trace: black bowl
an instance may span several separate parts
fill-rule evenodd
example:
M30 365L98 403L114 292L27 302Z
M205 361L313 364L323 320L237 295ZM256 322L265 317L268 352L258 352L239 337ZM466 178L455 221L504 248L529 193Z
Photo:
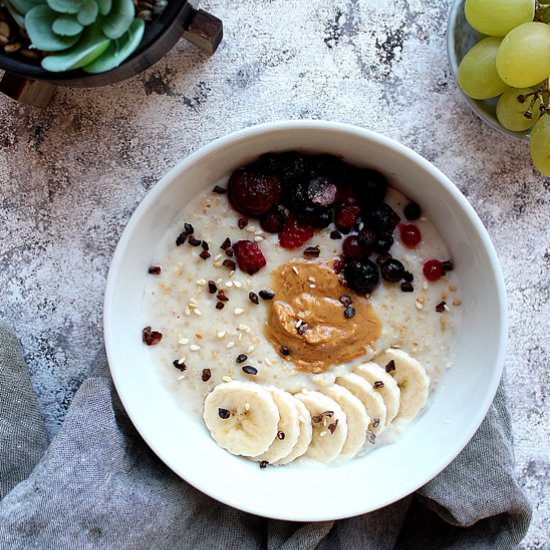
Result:
M133 76L155 63L169 51L182 36L213 53L222 38L222 25L220 20L194 7L191 2L184 0L171 0L159 16L147 24L142 42L138 50L118 67L105 73L91 74L78 70L62 73L55 73L44 70L40 65L26 61L19 57L7 54L0 50L0 68L5 70L9 78L18 77L26 80L43 81L56 86L85 87L95 87L114 83Z

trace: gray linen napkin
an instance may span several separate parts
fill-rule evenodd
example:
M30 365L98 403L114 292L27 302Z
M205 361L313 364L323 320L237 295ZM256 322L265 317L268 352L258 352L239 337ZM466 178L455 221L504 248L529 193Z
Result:
M229 508L202 494L173 474L150 450L133 427L121 406L105 367L106 361L103 356L98 359L103 371L83 383L74 398L62 428L47 448L45 433L27 371L16 338L7 328L0 329L0 549L36 548L75 549L101 548L172 549L332 549L439 549L514 548L526 533L531 517L530 506L514 478L510 421L501 387L482 426L467 447L451 465L416 494L375 512L341 521L306 524L268 520Z

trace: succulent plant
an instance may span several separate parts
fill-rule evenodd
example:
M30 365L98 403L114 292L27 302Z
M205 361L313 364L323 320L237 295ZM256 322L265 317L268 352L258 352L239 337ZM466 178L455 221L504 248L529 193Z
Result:
M135 17L135 11L133 0L4 0L5 5L19 25L25 28L32 43L31 48L38 49L48 53L42 60L42 68L54 72L63 72L80 68L89 73L98 73L110 70L118 66L135 51L142 39L144 31L144 20Z

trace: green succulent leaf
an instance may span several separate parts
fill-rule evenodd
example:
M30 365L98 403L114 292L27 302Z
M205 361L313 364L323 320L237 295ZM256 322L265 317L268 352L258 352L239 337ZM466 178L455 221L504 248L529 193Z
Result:
M103 34L100 24L97 23L85 29L78 43L65 52L59 54L49 55L42 60L42 67L46 70L53 72L61 72L73 70L88 65L104 53L109 46L111 41Z
M54 22L59 16L59 14L50 9L47 5L44 4L33 7L25 16L24 26L31 40L33 47L45 51L61 51L71 47L78 41L79 36L62 36L54 33L52 29Z
M79 12L82 4L81 0L46 0L48 5L51 9L60 13L75 14Z
M138 47L143 37L145 24L142 19L135 18L132 22L127 32L120 38L112 42L106 51L92 63L83 67L83 70L89 73L99 73L108 71L117 67L131 55Z
M4 0L4 4L7 9L15 21L19 26L24 27L25 23L25 16L16 10L16 8L11 4L9 0Z
M103 18L103 31L105 35L112 39L118 39L128 30L134 18L135 10L132 0L112 0L112 7L108 15Z
M99 8L99 12L103 15L107 15L111 10L112 6L112 0L96 0L97 3Z
M79 23L75 15L65 14L58 17L54 22L52 26L53 33L63 36L75 36L81 33L83 29L83 25Z
M98 15L98 6L95 0L84 0L84 1L80 10L77 17L79 22L80 23L85 26L88 26L95 22Z
M23 16L34 7L41 4L44 4L44 0L9 0L6 4L10 3L17 12Z

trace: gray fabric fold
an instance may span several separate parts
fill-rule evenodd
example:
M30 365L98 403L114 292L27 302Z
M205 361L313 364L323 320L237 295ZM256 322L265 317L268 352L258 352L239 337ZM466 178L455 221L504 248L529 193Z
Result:
M513 549L523 537L529 525L531 510L513 475L513 459L510 423L502 387L480 429L466 448L449 467L416 494L375 512L341 521L305 524L268 520L229 508L202 494L173 474L150 450L130 423L104 370L84 382L76 394L63 426L46 451L44 432L28 376L15 337L0 327L0 441L0 486L10 491L0 502L0 549L40 548L225 549L327 549L451 548L461 549L484 548ZM100 358L102 370L106 360Z

